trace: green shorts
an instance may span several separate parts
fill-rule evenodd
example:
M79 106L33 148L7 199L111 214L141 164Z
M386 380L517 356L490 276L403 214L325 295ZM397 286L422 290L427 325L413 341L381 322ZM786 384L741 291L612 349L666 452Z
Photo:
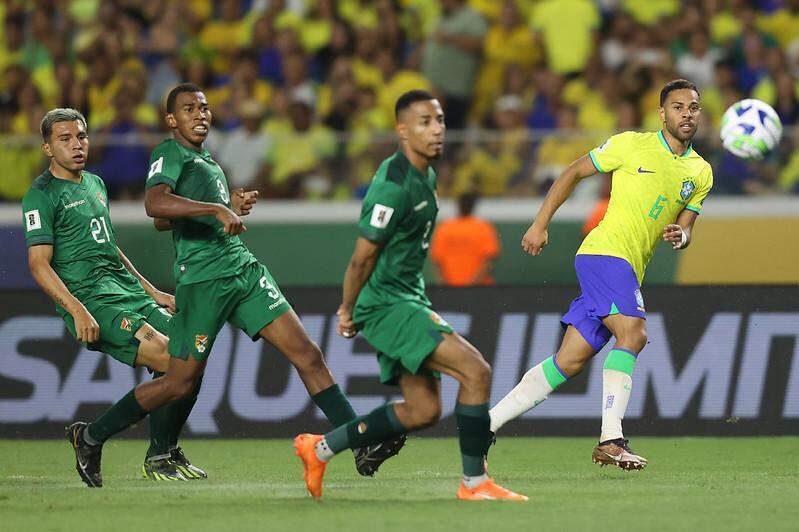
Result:
M204 360L209 356L217 335L227 321L246 332L254 341L258 337L260 330L291 308L266 267L255 261L235 276L176 286L177 311L171 322L171 332L168 351L172 357L186 360L189 355L198 360Z
M377 351L381 382L385 384L397 384L401 374L405 372L413 374L424 374L440 378L439 374L422 367L425 360L443 340L442 333L453 333L452 328L436 313L429 308L417 302L405 301L363 313L363 317L359 316L357 322L364 337Z
M90 344L82 343L87 349L102 352L127 365L134 368L140 341L134 336L145 322L163 334L168 335L171 316L166 310L158 306L152 298L144 293L123 292L118 294L103 294L97 297L81 299L81 302L98 323L100 331L98 342ZM76 335L74 320L70 314L62 310L61 314L70 333Z

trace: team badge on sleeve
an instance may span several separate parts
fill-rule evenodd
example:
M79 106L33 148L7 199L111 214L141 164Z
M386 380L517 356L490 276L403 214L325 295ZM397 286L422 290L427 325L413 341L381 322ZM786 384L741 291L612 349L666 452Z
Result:
M207 347L207 343L208 339L207 335L196 335L195 340L195 348L198 353L204 353Z
M607 139L603 144L595 149L595 151L602 153L608 146L611 141L611 139Z
M128 318L126 317L121 320L120 328L123 330L131 332L130 331L132 330L133 322Z
M393 208L380 204L377 204L373 207L370 225L379 229L386 228L394 212Z
M98 200L103 206L104 207L106 207L106 201L101 192L97 191L96 196Z
M694 182L689 180L685 180L682 184L680 195L682 199L687 201L692 195L695 188Z
M25 212L26 227L26 231L30 231L42 228L40 214L38 209L35 209Z

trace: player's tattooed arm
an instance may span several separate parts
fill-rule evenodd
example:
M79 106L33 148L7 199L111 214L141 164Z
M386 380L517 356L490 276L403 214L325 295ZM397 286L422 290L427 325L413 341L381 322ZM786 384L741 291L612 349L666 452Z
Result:
M28 263L33 278L46 294L56 303L67 311L73 317L77 340L89 343L96 342L99 338L99 326L94 318L79 300L75 298L51 266L53 248L52 244L40 244L28 248Z
M549 190L532 224L523 237L521 244L524 251L532 255L539 255L548 242L548 226L556 211L570 196L579 182L583 179L598 173L588 154L575 161L565 169L555 181Z
M382 244L371 241L360 236L356 241L355 249L346 270L343 285L343 300L337 312L339 320L337 328L338 334L347 338L353 337L357 331L352 319L352 311L359 294L372 272L382 249Z
M691 240L693 226L698 216L697 212L687 209L683 209L678 215L674 224L669 224L664 227L663 240L672 245L673 249L680 250L687 248L690 244Z
M176 308L175 303L175 299L173 295L160 291L139 272L119 247L117 247L118 253L121 261L127 270L135 277L136 277L144 290L159 306L164 307L171 313L174 313Z
M225 234L237 235L247 230L240 217L230 209L221 204L196 201L174 194L171 188L165 184L159 184L147 189L145 196L145 208L147 215L153 218L175 219L180 218L189 218L205 216L213 216L223 225Z

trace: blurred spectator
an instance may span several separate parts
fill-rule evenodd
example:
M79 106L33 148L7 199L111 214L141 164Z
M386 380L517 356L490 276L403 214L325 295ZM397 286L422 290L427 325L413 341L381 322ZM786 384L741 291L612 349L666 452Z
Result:
M572 162L586 154L598 144L598 139L575 134L577 123L577 114L575 109L571 107L563 107L559 112L557 125L558 135L550 136L544 139L537 151L535 169L533 175L533 182L538 193L546 193L552 183ZM580 197L591 196L590 192L585 192L585 187L589 187L590 191L596 190L588 180L582 180L574 194Z
M289 106L290 128L279 135L267 150L265 159L267 164L264 172L265 178L260 188L266 197L281 198L301 197L312 198L326 197L332 188L332 179L326 167L328 160L334 156L336 147L335 137L330 129L313 120L313 110L304 100L295 100Z
M245 100L239 104L238 110L239 126L224 135L221 146L215 151L215 155L224 169L230 188L244 187L248 189L256 189L265 172L264 163L265 154L270 151L273 140L270 135L260 129L261 121L264 115L265 106L257 100Z
M609 174L602 174L601 180L600 196L582 227L582 234L585 236L593 230L603 219L607 211L609 203L611 187L611 180Z
M694 82L701 89L710 86L713 82L716 63L721 59L721 53L717 50L710 47L709 37L703 31L694 31L689 38L689 50L678 58L676 62L676 70L679 75Z
M479 196L473 193L466 193L458 197L458 217L439 223L434 232L430 248L430 257L436 271L438 281L450 286L489 285L495 283L492 276L494 261L500 253L500 245L496 230L491 223L472 215Z
M599 26L599 14L595 3L589 0L543 0L534 7L530 21L532 26L539 34L545 50L549 69L558 74L572 74L584 69L597 40L596 30Z
M462 129L465 125L472 99L479 62L479 57L483 47L483 38L488 28L482 16L467 6L465 0L442 0L443 15L435 32L427 43L422 64L422 72L442 98L448 129Z
M136 94L128 90L123 90L115 94L113 101L113 117L109 125L89 133L113 135L114 140L103 147L93 146L90 161L97 161L89 166L104 179L110 199L131 199L140 195L148 172L150 150L142 135L152 131L148 126L138 121L136 116L137 102L144 94Z
M529 137L524 125L524 118L521 99L514 95L507 95L499 99L495 104L494 120L499 131L483 141L469 148L466 160L457 168L454 181L449 191L449 195L456 196L472 191L476 192L482 196L499 196L505 193L522 170L524 162L524 153L528 145Z

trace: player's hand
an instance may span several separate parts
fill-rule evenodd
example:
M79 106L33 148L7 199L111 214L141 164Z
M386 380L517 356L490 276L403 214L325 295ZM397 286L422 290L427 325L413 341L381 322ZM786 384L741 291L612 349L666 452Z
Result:
M531 255L536 256L540 254L548 242L548 232L546 228L541 228L535 225L537 224L532 224L523 237L521 244L523 250Z
M174 314L176 311L175 297L173 295L160 291L156 291L152 296L153 300L161 307L165 308L170 314Z
M352 319L352 311L343 305L337 310L337 314L339 321L337 327L337 334L346 338L352 338L356 335L357 331Z
M224 226L224 232L233 236L237 235L247 230L240 217L234 212L223 205L218 205L218 208L214 217Z
M664 227L663 236L663 240L672 245L674 250L681 249L687 243L687 233L682 228L682 227L676 224L669 224Z
M257 201L259 194L258 190L252 191L246 191L242 188L231 190L231 203L232 209L238 216L245 216L249 214L253 206Z
M99 326L97 322L87 309L81 305L79 309L72 315L74 322L76 334L76 339L80 342L84 342L88 344L95 343L99 340Z

